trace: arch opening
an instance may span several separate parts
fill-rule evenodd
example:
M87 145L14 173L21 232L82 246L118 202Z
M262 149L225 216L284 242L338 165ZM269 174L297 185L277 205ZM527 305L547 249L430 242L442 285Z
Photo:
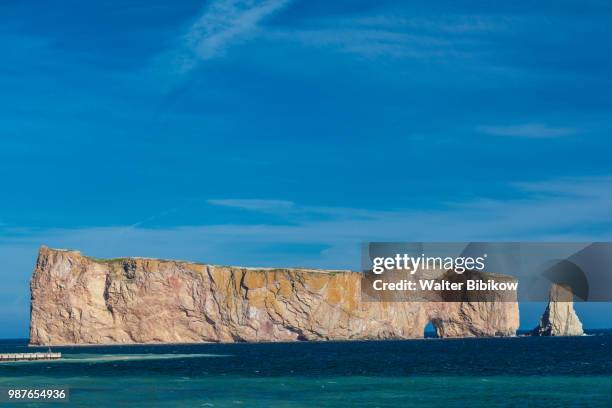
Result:
M432 320L430 320L424 328L424 338L439 338L436 327L435 326Z

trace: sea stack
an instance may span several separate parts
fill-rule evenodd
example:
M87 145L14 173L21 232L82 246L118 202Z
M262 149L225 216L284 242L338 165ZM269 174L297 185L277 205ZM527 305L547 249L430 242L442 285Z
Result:
M533 335L540 336L579 336L584 334L582 325L573 307L573 293L569 287L561 284L553 283L550 292L548 305L540 320L539 324L533 331Z
M290 268L274 269L222 266L180 261L143 258L127 258L104 260L87 257L76 251L52 249L41 247L31 283L31 300L30 343L38 345L229 342L251 342L392 339L423 338L425 326L431 321L440 337L514 336L519 324L517 301L483 302L447 302L365 301L361 295L362 272Z

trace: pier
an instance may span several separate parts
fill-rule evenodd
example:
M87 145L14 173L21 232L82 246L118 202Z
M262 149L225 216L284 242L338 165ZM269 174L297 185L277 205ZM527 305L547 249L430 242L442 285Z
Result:
M0 362L19 361L49 360L54 360L61 359L61 352L47 352L45 353L4 353L0 354Z

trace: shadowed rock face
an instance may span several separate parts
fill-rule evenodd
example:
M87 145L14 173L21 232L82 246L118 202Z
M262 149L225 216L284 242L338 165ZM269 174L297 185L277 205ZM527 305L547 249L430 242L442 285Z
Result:
M573 295L571 289L564 285L553 283L550 292L548 305L540 320L539 325L533 330L533 334L539 336L579 336L584 334L581 322L578 318L573 307Z
M296 269L259 269L208 265L176 261L134 258L111 260L97 260L86 257L75 251L57 250L41 247L31 284L32 300L30 334L30 344L102 344L125 343L271 341L423 338L425 325L431 320L440 337L513 336L519 324L517 302L361 302L361 273L346 271L327 271Z

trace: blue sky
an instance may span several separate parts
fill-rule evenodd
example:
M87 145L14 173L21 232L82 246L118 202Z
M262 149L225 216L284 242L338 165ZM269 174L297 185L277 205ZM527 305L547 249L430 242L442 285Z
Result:
M28 282L39 245L77 248L98 257L132 255L189 259L211 263L358 268L360 241L518 240L587 241L612 239L612 138L612 52L612 6L608 1L502 2L472 1L351 1L231 0L166 2L151 0L114 2L57 1L28 3L7 0L0 4L0 42L3 52L0 79L0 163L3 196L0 202L0 313L2 337L26 337L29 308ZM581 306L586 327L612 327L610 305ZM533 327L539 311L524 309L523 326Z

